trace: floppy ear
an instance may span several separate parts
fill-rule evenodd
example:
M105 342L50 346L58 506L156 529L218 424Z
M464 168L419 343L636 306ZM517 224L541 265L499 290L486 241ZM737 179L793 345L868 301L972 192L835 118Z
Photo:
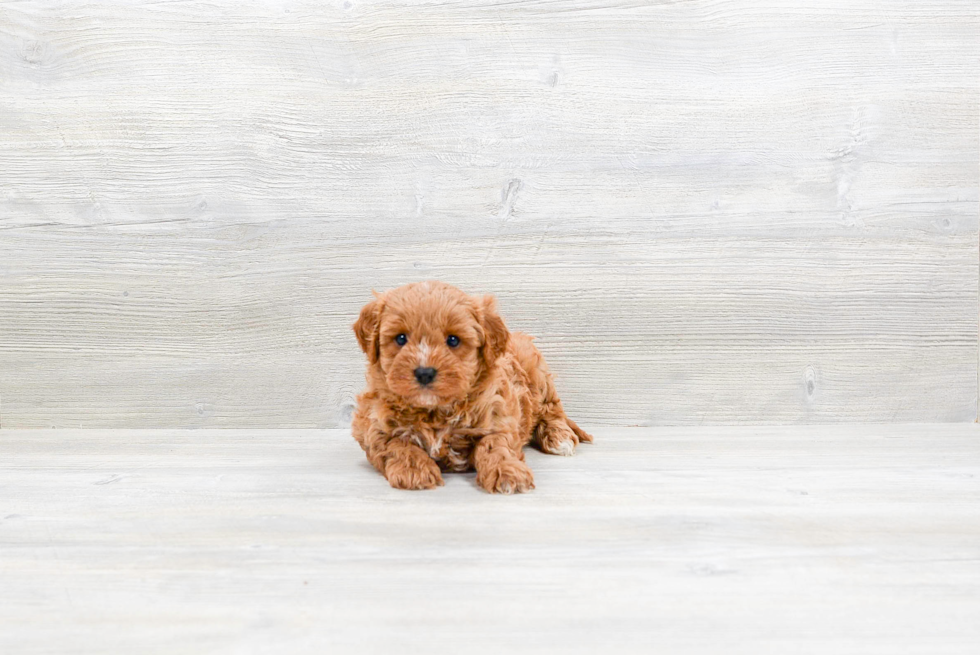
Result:
M357 320L352 327L361 348L368 357L370 364L376 364L380 356L379 343L380 317L384 304L383 297L373 291L375 299L363 307Z
M485 295L478 302L481 327L484 333L484 343L481 349L482 356L488 368L492 368L497 358L505 352L510 334L504 322L497 312L496 301L492 295Z

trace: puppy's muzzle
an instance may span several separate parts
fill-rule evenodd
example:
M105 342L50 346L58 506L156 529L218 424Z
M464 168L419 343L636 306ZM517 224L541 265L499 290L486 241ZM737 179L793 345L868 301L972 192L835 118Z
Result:
M431 383L435 378L437 372L435 368L429 367L419 367L414 370L414 375L416 379L421 386L425 386Z

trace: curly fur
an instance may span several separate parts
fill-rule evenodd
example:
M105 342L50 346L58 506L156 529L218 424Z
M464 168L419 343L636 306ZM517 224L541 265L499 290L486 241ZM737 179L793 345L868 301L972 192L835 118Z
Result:
M527 334L510 332L498 314L493 296L474 297L442 282L420 282L379 294L362 309L353 329L367 360L367 390L358 397L351 431L372 464L397 489L425 489L443 485L442 471L477 471L477 483L490 493L520 493L534 488L533 474L525 462L523 447L532 441L542 452L570 456L579 442L593 442L593 438L566 416L541 353ZM429 385L420 385L413 373L419 366L435 368L436 376ZM456 348L446 344L450 334L460 339ZM400 346L395 338L404 333L408 342Z

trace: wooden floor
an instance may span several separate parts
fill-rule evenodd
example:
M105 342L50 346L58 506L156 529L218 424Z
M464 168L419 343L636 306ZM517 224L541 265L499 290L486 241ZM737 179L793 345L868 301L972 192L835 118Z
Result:
M0 431L0 653L505 653L514 652L603 653L980 653L980 431L974 424L911 426L594 429L598 441L569 459L528 452L538 489L525 496L495 497L476 489L473 475L449 475L445 487L429 492L395 492L369 465L346 431Z

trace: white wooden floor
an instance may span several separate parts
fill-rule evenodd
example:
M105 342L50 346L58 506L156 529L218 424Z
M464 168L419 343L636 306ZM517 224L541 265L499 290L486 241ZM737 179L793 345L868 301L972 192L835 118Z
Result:
M492 497L476 489L472 475L450 475L445 487L429 492L394 491L369 466L346 431L0 431L0 653L46 653L633 652L776 653L979 653L980 649L980 432L975 425L875 426L595 429L597 443L569 459L528 452L538 489L527 496Z

